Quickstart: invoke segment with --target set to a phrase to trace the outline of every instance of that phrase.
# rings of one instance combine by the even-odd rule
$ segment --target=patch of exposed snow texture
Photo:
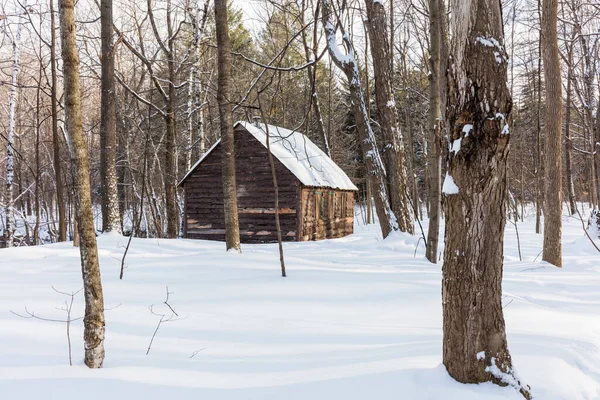
[[[473,127],[473,125],[471,124],[465,124],[462,131],[465,135],[463,136],[467,137],[472,129]]]
[[[339,47],[336,40],[335,27],[329,22],[326,23],[327,40],[328,46],[334,54],[334,57],[338,60],[343,64],[347,64],[354,61],[354,58],[352,54],[344,54]]]
[[[451,144],[450,152],[456,154],[460,150],[462,138],[458,138],[454,140],[453,141]]]
[[[442,192],[447,195],[453,194],[457,194],[459,193],[459,189],[457,185],[455,183],[452,176],[450,176],[447,172],[443,183]]]
[[[70,293],[81,288],[79,249],[68,242],[0,250],[0,308],[3,312],[0,327],[0,384],[2,399],[79,400],[105,400],[109,399],[178,400],[206,399],[211,400],[366,400],[524,400],[513,388],[486,383],[471,385],[460,384],[450,377],[442,363],[441,264],[428,263],[419,236],[395,232],[382,241],[379,224],[362,224],[363,207],[357,205],[354,234],[333,240],[284,243],[289,278],[280,278],[278,244],[245,244],[241,255],[226,255],[222,241],[133,238],[127,258],[127,273],[122,281],[117,277],[127,237],[111,234],[97,237],[106,307],[106,359],[103,370],[89,370],[83,363],[82,320],[70,324],[74,367],[68,365],[65,324],[23,319],[8,311],[24,312],[24,306],[41,317],[65,320],[65,313],[59,309],[65,298],[50,287]],[[563,271],[536,260],[544,238],[535,233],[535,207],[528,203],[519,229],[523,262],[519,258],[515,229],[504,230],[503,303],[510,349],[518,379],[532,386],[535,400],[597,400],[600,387],[598,337],[600,330],[600,256],[585,236],[579,218],[569,216],[568,206],[563,209]],[[171,306],[184,318],[161,325],[149,355],[144,355],[159,319],[148,311],[152,303],[160,313],[170,312],[165,301],[165,285],[169,286]],[[76,295],[71,318],[84,316],[83,296]],[[444,254],[444,219],[440,227],[440,252]],[[582,215],[590,216],[588,204],[577,203]],[[428,219],[424,214],[423,227],[427,236]],[[52,225],[42,218],[42,231]]]
[[[394,100],[392,99],[388,101],[386,105],[389,108],[395,107],[395,105],[396,105]]]

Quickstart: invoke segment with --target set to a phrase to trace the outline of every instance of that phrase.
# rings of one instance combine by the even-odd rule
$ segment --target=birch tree
[[[89,170],[89,158],[83,131],[79,66],[79,54],[76,41],[75,8],[74,0],[59,0],[62,47],[65,116],[65,124],[73,166],[76,218],[80,240],[80,251],[85,302],[84,331],[85,364],[91,368],[101,368],[104,360],[104,335],[105,331],[104,304],[94,223],[92,209]]]
[[[17,24],[16,33],[12,40],[13,58],[10,95],[9,100],[9,114],[7,138],[6,164],[5,195],[5,216],[6,220],[5,229],[5,247],[12,247],[14,238],[14,196],[13,192],[14,172],[14,156],[15,154],[14,143],[16,120],[16,107],[18,99],[18,76],[20,68],[20,48],[22,23],[20,14]]]

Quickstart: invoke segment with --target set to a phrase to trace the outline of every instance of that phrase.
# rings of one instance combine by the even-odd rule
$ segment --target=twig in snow
[[[197,350],[193,352],[191,356],[188,358],[191,359],[195,356],[200,352],[206,349],[207,348],[203,348],[198,350]]]
[[[60,320],[42,317],[35,314],[35,312],[31,311],[25,306],[25,313],[28,315],[23,315],[10,310],[11,313],[22,318],[31,319],[35,319],[48,322],[66,323],[66,333],[68,345],[68,357],[70,366],[72,366],[72,350],[70,334],[70,326],[72,322],[83,319],[83,317],[71,318],[72,307],[74,302],[74,297],[81,292],[83,288],[71,293],[61,291],[52,286],[51,286],[54,291],[59,294],[70,297],[70,300],[66,300],[64,308],[62,307],[56,307],[57,310],[66,312],[67,316],[66,320]]]
[[[148,355],[151,349],[152,344],[157,333],[160,327],[164,323],[186,318],[180,318],[179,315],[172,306],[168,303],[170,294],[174,293],[169,291],[166,285],[166,299],[163,303],[169,308],[170,314],[166,313],[162,314],[155,312],[154,305],[150,305],[149,309],[152,314],[161,317],[152,336],[147,350],[146,355]]]

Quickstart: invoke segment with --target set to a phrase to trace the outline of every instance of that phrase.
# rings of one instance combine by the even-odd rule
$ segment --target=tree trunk
[[[172,7],[171,0],[167,0],[167,13],[166,18],[168,39],[167,43],[168,47],[168,75],[169,79],[168,88],[168,98],[166,112],[166,144],[165,167],[165,177],[164,182],[166,198],[167,218],[167,238],[177,238],[179,229],[179,213],[177,212],[176,195],[177,176],[176,167],[177,158],[175,153],[176,147],[176,90],[175,86],[176,74],[175,47],[175,39],[172,25],[171,14]]]
[[[414,234],[413,217],[410,204],[404,144],[397,119],[397,111],[394,98],[392,84],[392,72],[390,68],[390,47],[385,7],[382,2],[371,0],[365,0],[368,20],[368,30],[374,70],[376,103],[379,119],[383,134],[384,142],[383,158],[387,173],[387,182],[391,207],[397,219],[399,230]]]
[[[536,224],[535,229],[537,234],[541,233],[541,219],[543,204],[543,181],[540,176],[543,172],[541,142],[541,99],[542,81],[541,77],[542,55],[542,35],[541,28],[539,33],[538,52],[537,79],[537,108],[536,141],[535,175],[536,195]],[[541,13],[541,0],[538,0],[538,13]]]
[[[451,148],[448,154],[448,170],[444,184],[446,223],[442,288],[443,320],[443,362],[451,376],[460,382],[471,383],[490,381],[506,386],[506,378],[515,380],[507,344],[502,305],[503,240],[506,215],[506,166],[509,149],[509,135],[508,126],[512,103],[507,85],[507,65],[508,57],[503,45],[504,38],[501,3],[482,0],[453,0],[452,55],[449,77],[447,118]],[[517,383],[513,385],[528,398],[527,390]]]
[[[320,103],[317,91],[316,75],[317,69],[316,65],[311,65],[306,69],[310,87],[310,104],[312,107],[315,117],[316,129],[320,147],[330,158],[331,156],[331,150],[329,144],[328,136],[325,130]],[[318,42],[317,25],[315,22],[314,27],[312,41],[312,47],[309,46],[308,41],[308,35],[304,29],[301,35],[306,59],[307,63],[318,58]],[[319,3],[317,3],[314,16],[316,22],[318,18],[319,10]],[[303,11],[300,15],[302,25],[306,25]],[[305,3],[303,0],[302,5],[302,9],[305,9]]]
[[[566,140],[565,147],[565,159],[567,186],[569,201],[569,210],[571,215],[575,215],[577,211],[576,207],[575,198],[573,177],[572,168],[572,151],[573,147],[571,139],[570,129],[571,123],[571,111],[572,98],[571,100],[572,91],[571,87],[572,83],[572,65],[573,45],[571,44],[568,51],[567,73],[565,115],[565,136]]]
[[[349,90],[363,157],[366,169],[367,179],[373,186],[374,202],[383,237],[385,238],[393,231],[398,230],[398,222],[391,206],[385,166],[380,155],[375,136],[370,123],[369,117],[362,90],[359,70],[356,59],[354,48],[347,35],[342,32],[348,54],[343,54],[336,42],[336,27],[329,21],[333,9],[329,0],[322,0],[322,22],[325,32],[329,54],[333,62],[346,76],[349,86]]]
[[[241,252],[238,216],[236,185],[235,158],[232,106],[230,101],[231,91],[231,48],[228,29],[227,0],[215,0],[215,14],[218,55],[218,87],[217,98],[219,106],[222,156],[222,170],[224,202],[224,209],[226,232],[226,247],[227,251]]]
[[[441,153],[443,121],[441,99],[440,77],[442,73],[440,66],[442,36],[445,32],[445,9],[443,0],[429,0],[430,32],[430,71],[429,75],[430,95],[429,121],[427,140],[428,147],[427,162],[427,194],[429,202],[429,224],[426,248],[426,257],[432,263],[437,263],[439,236],[439,230],[441,215]]]
[[[14,173],[14,145],[16,114],[16,107],[18,92],[18,75],[20,67],[20,46],[22,25],[20,15],[15,36],[12,40],[13,56],[13,61],[10,93],[9,102],[9,110],[7,140],[6,162],[5,195],[5,217],[6,221],[4,234],[6,247],[12,247],[13,243],[15,227],[13,224],[14,220],[14,195],[13,191]]]
[[[113,0],[101,0],[101,118],[100,141],[100,167],[102,210],[102,228],[104,232],[112,231],[121,232],[116,164],[116,122],[113,43]]]
[[[104,336],[105,328],[103,295],[92,209],[89,172],[89,160],[83,130],[79,72],[79,59],[76,36],[74,0],[60,0],[60,24],[61,28],[66,130],[69,138],[71,156],[75,181],[75,190],[77,217],[80,240],[80,248],[85,304],[84,327],[85,363],[89,368],[101,368],[104,360]]]
[[[58,231],[58,241],[62,242],[67,240],[67,223],[66,219],[63,180],[60,158],[60,138],[58,126],[58,102],[57,91],[58,87],[56,65],[56,36],[54,6],[54,0],[50,0],[51,38],[51,50],[50,54],[51,76],[52,85],[51,88],[51,103],[52,125],[53,163],[55,175],[57,205],[59,225]]]
[[[542,259],[558,267],[562,267],[562,249],[561,244],[562,220],[562,88],[559,53],[557,38],[557,20],[558,0],[544,0],[542,7],[542,46],[546,95],[546,104],[545,125],[546,129],[545,142],[545,160],[544,233],[544,239]]]

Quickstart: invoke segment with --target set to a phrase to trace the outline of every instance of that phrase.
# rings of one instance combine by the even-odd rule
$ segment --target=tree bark
[[[558,0],[544,0],[542,7],[542,46],[546,95],[546,104],[545,125],[546,129],[545,142],[545,159],[544,233],[544,238],[542,259],[558,267],[562,267],[562,247],[561,242],[562,222],[562,87],[557,32],[557,20]]]
[[[62,171],[60,159],[60,138],[58,126],[58,102],[57,91],[58,87],[56,65],[56,33],[54,7],[54,0],[50,0],[51,38],[51,50],[50,54],[51,76],[52,83],[51,88],[52,139],[53,151],[53,162],[55,177],[57,204],[58,216],[59,224],[58,241],[62,242],[67,240],[67,228]]]
[[[218,56],[218,86],[217,97],[219,108],[222,156],[222,172],[226,234],[226,251],[241,252],[239,228],[236,183],[234,138],[232,108],[230,99],[231,93],[231,47],[228,29],[227,0],[215,0],[215,15]]]
[[[385,7],[381,2],[372,0],[365,0],[368,22],[368,29],[374,72],[376,105],[385,143],[384,142],[383,158],[387,173],[387,182],[391,207],[397,219],[399,230],[414,234],[413,215],[410,205],[408,182],[405,164],[406,160],[403,140],[397,119],[397,111],[392,88],[392,74],[390,60],[390,46],[387,28],[387,20]]]
[[[14,173],[14,144],[16,117],[16,105],[18,98],[18,76],[20,68],[20,48],[22,24],[21,21],[21,16],[19,16],[15,36],[12,40],[13,56],[13,61],[10,93],[9,102],[9,110],[7,140],[5,188],[5,229],[4,233],[5,239],[5,247],[13,247],[14,234],[15,228],[14,223],[14,195],[13,191]]]
[[[92,210],[89,171],[89,160],[83,130],[82,113],[80,93],[79,58],[75,34],[76,30],[75,19],[74,0],[59,0],[64,84],[65,124],[69,141],[75,184],[76,211],[80,241],[80,250],[85,302],[84,329],[85,363],[89,368],[101,368],[104,360],[104,337],[105,327],[103,294],[100,273],[97,247]]]
[[[571,44],[568,51],[567,73],[565,115],[565,136],[566,140],[565,145],[565,161],[567,185],[567,189],[569,200],[569,210],[571,215],[575,215],[577,211],[576,207],[575,198],[573,177],[572,168],[572,151],[573,147],[570,128],[571,126],[572,89],[571,89],[573,77],[572,58],[573,60],[573,45]]]
[[[121,229],[116,164],[116,122],[113,43],[113,0],[101,0],[101,119],[100,142],[100,168],[102,207],[102,228],[103,232],[115,231],[120,233]]]
[[[432,263],[437,263],[441,209],[441,153],[443,121],[441,99],[440,77],[442,73],[441,66],[441,47],[442,37],[445,33],[445,13],[444,0],[429,0],[430,36],[430,71],[429,75],[430,91],[430,98],[429,121],[427,140],[428,147],[427,162],[427,194],[429,202],[429,223],[426,248],[426,258]]]
[[[330,20],[333,10],[330,0],[322,0],[322,22],[325,32],[329,54],[334,64],[345,74],[348,81],[350,95],[362,152],[367,174],[367,182],[372,183],[375,207],[384,239],[393,231],[398,230],[398,221],[391,207],[386,169],[380,155],[375,136],[371,126],[368,112],[364,99],[358,67],[353,46],[348,37],[342,30],[343,38],[347,53],[343,54],[337,44],[336,33],[336,26]],[[340,29],[344,28],[339,24]]]
[[[515,388],[529,398],[528,392],[515,378],[507,345],[502,303],[503,242],[506,213],[507,160],[510,134],[508,127],[512,103],[507,82],[507,67],[508,57],[503,45],[504,37],[501,3],[483,0],[453,0],[451,63],[449,70],[447,121],[451,149],[448,154],[448,170],[444,184],[446,223],[442,288],[443,320],[443,362],[451,376],[460,382],[471,383],[490,381],[500,385],[507,385],[506,379],[513,379]]]

